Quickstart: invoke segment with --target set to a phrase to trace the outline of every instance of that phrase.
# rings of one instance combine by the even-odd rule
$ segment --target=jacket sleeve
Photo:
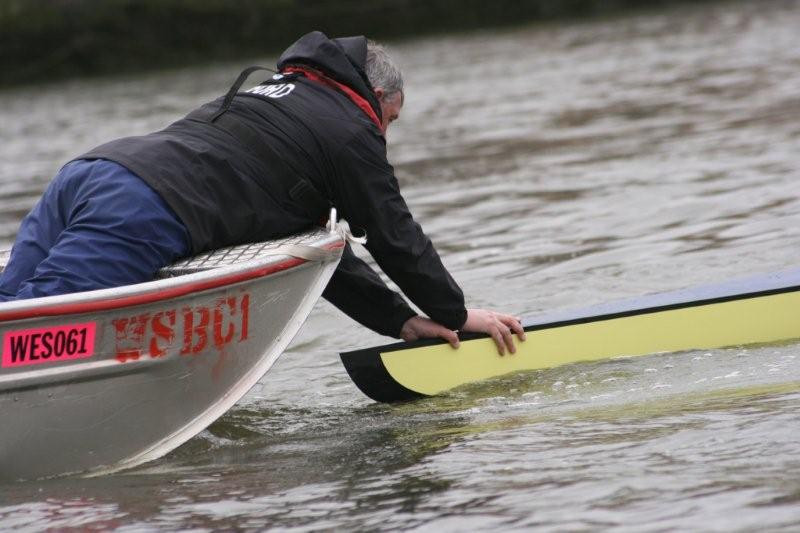
[[[383,335],[399,338],[401,328],[406,321],[417,314],[400,295],[388,288],[376,273],[362,260],[356,256],[348,243],[343,253],[342,258],[322,296],[346,314],[363,325]]]
[[[339,175],[333,187],[334,202],[356,232],[362,228],[368,237],[366,247],[381,268],[421,310],[434,320],[451,329],[461,329],[467,317],[463,293],[444,266],[432,243],[413,218],[402,196],[392,167],[387,161],[384,140],[368,130],[354,135],[342,149],[337,164]]]

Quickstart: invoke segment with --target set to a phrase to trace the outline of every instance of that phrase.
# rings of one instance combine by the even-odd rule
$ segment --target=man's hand
[[[462,327],[463,331],[477,332],[489,334],[494,340],[500,355],[504,355],[506,348],[512,354],[516,352],[513,336],[515,332],[520,341],[524,341],[526,337],[519,318],[513,316],[482,309],[468,309],[468,314],[466,322]]]
[[[482,309],[468,309],[468,317],[461,331],[485,333],[492,337],[496,345],[499,354],[504,356],[506,348],[512,354],[517,351],[512,334],[516,334],[520,341],[524,341],[526,337],[519,318],[513,316]],[[401,338],[407,342],[425,338],[441,338],[450,343],[453,348],[459,348],[459,341],[457,333],[428,318],[416,316],[405,321],[400,333]]]
[[[428,318],[416,316],[407,320],[401,328],[400,336],[406,342],[417,340],[421,338],[441,338],[448,342],[454,348],[459,348],[459,341],[457,333]]]

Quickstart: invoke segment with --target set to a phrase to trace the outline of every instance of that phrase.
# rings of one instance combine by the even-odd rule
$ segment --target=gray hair
[[[383,46],[373,41],[368,40],[367,45],[367,56],[365,70],[367,77],[374,88],[382,88],[388,96],[398,92],[403,93],[403,80],[401,71],[391,58]]]

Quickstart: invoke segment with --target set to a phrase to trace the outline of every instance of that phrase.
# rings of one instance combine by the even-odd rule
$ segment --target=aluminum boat
[[[242,397],[274,363],[304,322],[336,267],[346,241],[343,231],[320,229],[282,240],[227,248],[182,261],[163,270],[159,279],[131,286],[11,302],[0,303],[0,333],[3,345],[0,372],[0,480],[30,479],[76,472],[103,473],[131,467],[164,455],[204,429]]]

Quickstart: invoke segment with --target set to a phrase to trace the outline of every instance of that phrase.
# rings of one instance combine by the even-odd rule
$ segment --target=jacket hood
[[[283,52],[279,58],[277,65],[278,71],[290,65],[308,65],[321,71],[326,75],[352,89],[367,101],[380,119],[381,111],[379,103],[372,87],[364,71],[367,54],[367,39],[363,36],[356,36],[331,39],[319,31],[314,31],[303,36]]]

